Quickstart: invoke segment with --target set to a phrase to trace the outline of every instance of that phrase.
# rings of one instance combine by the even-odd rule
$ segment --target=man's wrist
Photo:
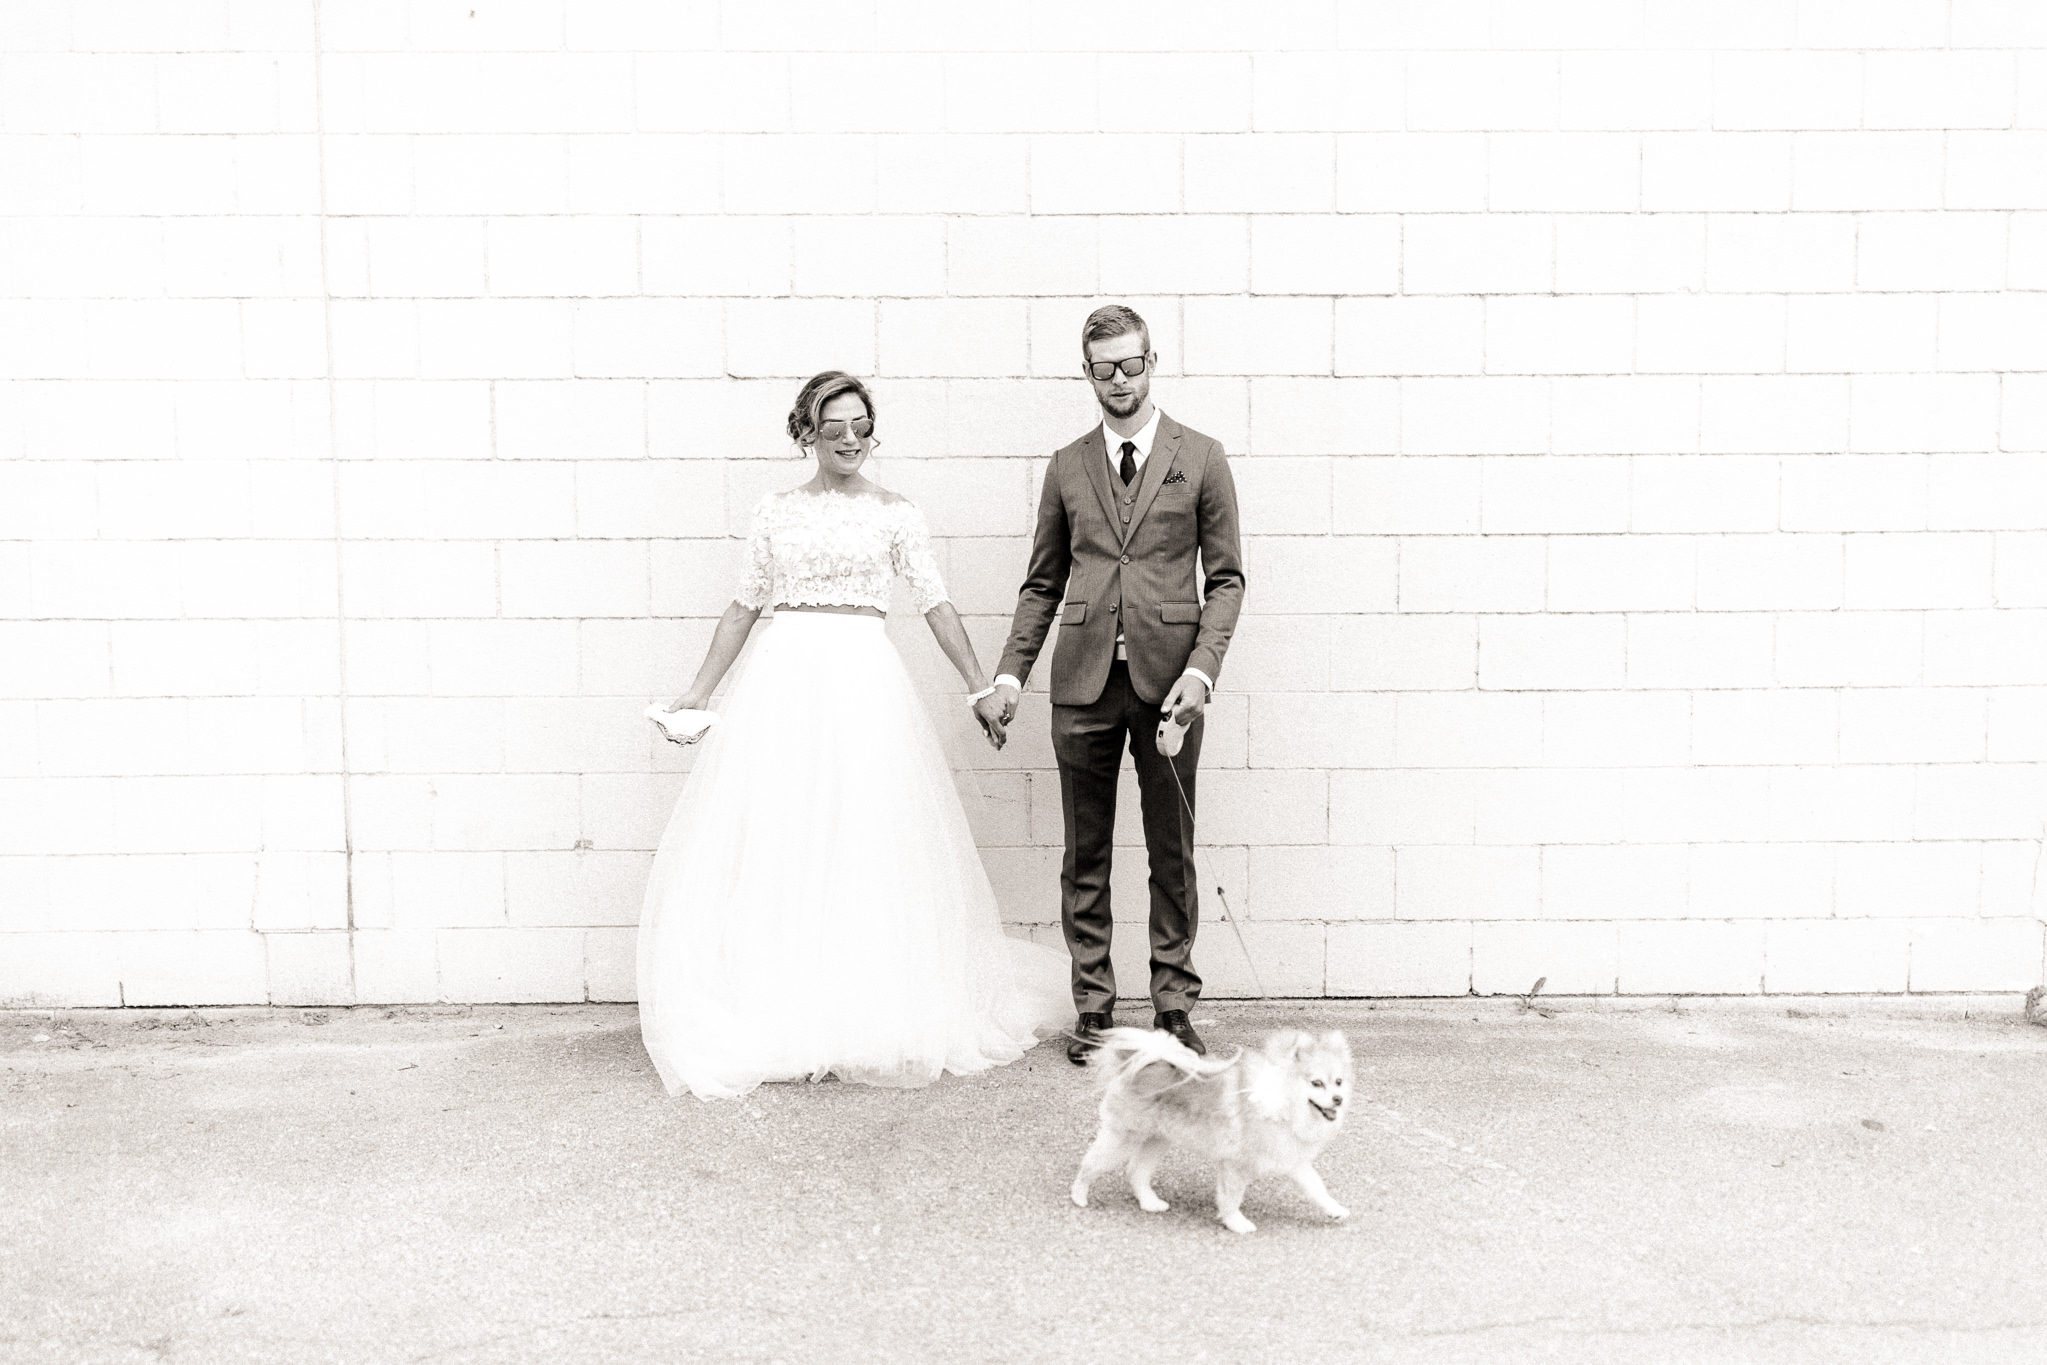
[[[1021,694],[1022,688],[1021,682],[1012,675],[1000,674],[994,680],[993,684],[994,688],[1008,687]]]
[[[1213,681],[1207,674],[1200,670],[1190,666],[1183,671],[1183,677],[1191,676],[1199,680],[1204,686],[1207,694],[1212,694],[1215,689]]]

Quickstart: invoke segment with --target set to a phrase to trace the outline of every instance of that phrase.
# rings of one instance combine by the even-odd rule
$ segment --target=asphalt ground
[[[1329,1223],[1283,1179],[1254,1186],[1244,1206],[1260,1231],[1239,1238],[1214,1222],[1207,1169],[1169,1160],[1157,1181],[1172,1210],[1146,1216],[1119,1182],[1104,1181],[1085,1211],[1066,1192],[1095,1123],[1090,1081],[1052,1043],[999,1071],[902,1093],[828,1082],[764,1087],[742,1102],[705,1103],[661,1092],[628,1006],[0,1013],[0,1362],[156,1362],[1121,1361],[1984,1361],[2047,1361],[2047,1029],[2025,1023],[2015,996],[1946,1001],[1465,1001],[1203,1005],[1209,1040],[1226,1048],[1282,1024],[1346,1029],[1360,1065],[1352,1118],[1319,1167],[1351,1219]]]

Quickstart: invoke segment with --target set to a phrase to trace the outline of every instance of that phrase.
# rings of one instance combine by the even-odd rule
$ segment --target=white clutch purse
[[[689,742],[700,738],[720,718],[714,711],[685,709],[669,711],[660,702],[648,706],[643,714],[661,728],[668,739],[680,742]]]

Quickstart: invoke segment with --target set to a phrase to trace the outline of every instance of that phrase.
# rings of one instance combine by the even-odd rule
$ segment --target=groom
[[[1056,614],[1061,622],[1051,674],[1052,733],[1061,786],[1065,842],[1061,875],[1062,917],[1078,1019],[1068,1056],[1083,1064],[1112,1020],[1116,988],[1111,960],[1110,866],[1121,749],[1127,744],[1134,758],[1150,869],[1150,987],[1155,1024],[1200,1054],[1207,1051],[1187,1017],[1202,984],[1190,960],[1198,919],[1192,812],[1205,709],[1239,614],[1244,588],[1234,484],[1221,444],[1163,415],[1150,400],[1150,378],[1156,362],[1145,321],[1129,307],[1109,305],[1090,314],[1081,333],[1084,365],[1102,412],[1102,423],[1053,455],[1045,480],[1030,559],[992,695],[976,703],[977,713],[997,737],[1015,715],[1021,690]],[[1162,712],[1191,725],[1176,759],[1161,756],[1155,739]]]

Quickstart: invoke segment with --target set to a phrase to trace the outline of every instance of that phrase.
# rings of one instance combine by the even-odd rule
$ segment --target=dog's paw
[[[1088,1206],[1089,1200],[1089,1186],[1076,1182],[1072,1187],[1070,1192],[1073,1203],[1077,1206],[1084,1208]]]
[[[1231,1231],[1240,1234],[1247,1234],[1255,1232],[1256,1226],[1253,1222],[1240,1213],[1233,1213],[1222,1217],[1223,1224]]]
[[[1148,1213],[1161,1213],[1169,1210],[1171,1204],[1154,1194],[1140,1194],[1138,1198],[1139,1208]]]
[[[1349,1216],[1349,1210],[1345,1207],[1332,1201],[1331,1203],[1322,1206],[1322,1211],[1333,1220],[1341,1221]]]

